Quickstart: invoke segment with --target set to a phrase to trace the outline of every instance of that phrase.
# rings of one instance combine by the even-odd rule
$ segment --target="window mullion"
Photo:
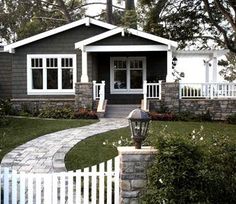
[[[58,89],[61,90],[62,90],[62,68],[61,61],[61,57],[59,57],[57,58],[58,62]]]
[[[41,58],[43,59],[43,69],[42,67],[43,71],[43,90],[46,91],[47,89],[47,72],[46,61],[46,57]]]

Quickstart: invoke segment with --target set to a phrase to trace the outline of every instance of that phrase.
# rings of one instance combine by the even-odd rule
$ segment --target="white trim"
[[[130,82],[130,61],[134,59],[138,59],[143,61],[143,65],[142,72],[143,80],[141,81],[145,81],[146,79],[146,57],[142,56],[138,57],[140,56],[135,57],[131,56],[132,57],[110,57],[110,93],[113,94],[141,94],[143,93],[143,89],[131,89],[130,86],[131,85]],[[114,89],[113,85],[114,83],[114,70],[113,66],[114,64],[114,60],[126,60],[127,64],[126,73],[126,82],[127,88],[125,89]]]
[[[91,23],[92,24],[108,29],[112,29],[116,28],[116,26],[93,19],[91,19],[87,17],[87,18],[82,19],[65,25],[59,27],[42,33],[27,38],[11,44],[7,45],[4,47],[4,51],[14,52],[13,51],[14,49],[21,46],[28,44],[41,39],[57,34],[70,29],[80,26],[84,24],[88,27]]]
[[[168,50],[168,46],[164,45],[127,45],[119,46],[116,45],[112,46],[86,46],[84,49],[88,52],[124,52],[143,51],[166,51]]]
[[[88,64],[87,60],[88,56],[87,58],[87,53],[86,51],[82,51],[82,69],[81,82],[85,83],[89,82],[88,73],[88,67],[87,62]]]
[[[178,56],[183,55],[192,55],[196,56],[197,55],[201,56],[201,55],[205,56],[209,56],[207,57],[212,58],[214,54],[218,57],[222,56],[228,53],[230,51],[227,49],[223,50],[178,50],[173,53],[173,54]]]
[[[76,58],[76,54],[30,54],[28,55],[27,56],[27,95],[72,95],[76,92],[75,91],[74,85],[77,80],[77,69],[76,65],[77,63]],[[57,69],[58,67],[58,89],[47,89],[47,72],[46,74],[47,69],[46,64],[46,59],[48,58],[55,58],[59,59]],[[73,64],[71,68],[73,69],[73,88],[71,89],[62,89],[62,75],[61,73],[63,68],[62,68],[60,60],[62,58],[73,58],[72,62]],[[44,61],[42,63],[43,77],[43,89],[32,89],[32,76],[31,59],[34,58],[40,58]]]
[[[156,42],[174,47],[176,47],[178,46],[177,42],[173,41],[163,38],[147,33],[129,28],[128,27],[125,31],[124,28],[118,27],[112,30],[108,31],[92,37],[85,40],[81,41],[75,43],[75,49],[82,49],[84,45],[85,46],[103,39],[110,37],[119,33],[127,32],[133,35],[150,40]]]

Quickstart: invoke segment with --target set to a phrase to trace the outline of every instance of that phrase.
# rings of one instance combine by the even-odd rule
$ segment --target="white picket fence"
[[[98,83],[95,81],[93,81],[93,99],[96,100],[105,100],[105,81],[100,82],[102,83]]]
[[[235,98],[236,96],[236,83],[180,83],[180,91],[179,96],[180,94],[180,99],[185,98],[207,98],[211,99],[218,98]]]
[[[0,169],[0,192],[1,190],[0,200],[4,204],[55,204],[119,204],[119,156],[113,159],[103,163],[74,172],[72,171],[59,173],[39,174],[27,173],[12,171],[8,168],[4,168]]]
[[[148,110],[148,99],[154,99],[161,100],[161,92],[162,86],[162,82],[161,80],[157,83],[147,83],[147,81],[144,81],[143,86],[143,92],[144,110]]]

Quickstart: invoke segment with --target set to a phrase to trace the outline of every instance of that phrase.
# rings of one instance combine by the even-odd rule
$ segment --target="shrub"
[[[83,108],[79,108],[76,112],[75,110],[74,116],[75,118],[80,119],[97,119],[98,117],[95,111],[89,109]]]
[[[58,108],[59,107],[54,108],[50,107],[48,107],[46,108],[41,111],[40,112],[38,116],[38,117],[45,118],[62,119],[70,119],[74,118],[74,110],[72,108],[68,107]]]
[[[206,113],[199,114],[195,114],[189,111],[184,111],[180,112],[175,115],[176,119],[176,120],[183,121],[212,121],[212,116],[209,110],[208,109]]]
[[[174,114],[170,113],[164,113],[150,112],[149,115],[152,120],[167,121],[172,121],[176,120],[176,116]]]
[[[233,114],[229,116],[228,115],[227,122],[231,124],[236,124],[236,113]]]
[[[8,118],[7,120],[6,116],[9,112],[7,104],[8,104],[7,100],[0,100],[0,126],[5,126],[8,122]]]
[[[229,142],[227,137],[221,137],[217,140],[213,138],[211,144],[205,142],[204,137],[201,131],[193,131],[190,138],[186,138],[179,136],[168,134],[165,130],[158,133],[155,141],[151,141],[159,151],[153,163],[148,172],[148,180],[146,192],[143,197],[143,201],[148,204],[165,203],[232,203],[236,203],[236,145]]]

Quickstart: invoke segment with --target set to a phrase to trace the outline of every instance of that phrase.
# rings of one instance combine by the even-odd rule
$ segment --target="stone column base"
[[[88,108],[92,109],[93,105],[93,86],[92,82],[85,83],[81,83],[79,82],[75,84],[75,107],[76,109],[81,108]]]
[[[120,203],[123,204],[136,204],[140,203],[140,196],[142,195],[144,188],[145,190],[147,179],[147,169],[150,165],[154,158],[157,153],[157,150],[152,147],[142,147],[142,149],[136,149],[133,147],[119,147],[118,150],[120,158]]]

